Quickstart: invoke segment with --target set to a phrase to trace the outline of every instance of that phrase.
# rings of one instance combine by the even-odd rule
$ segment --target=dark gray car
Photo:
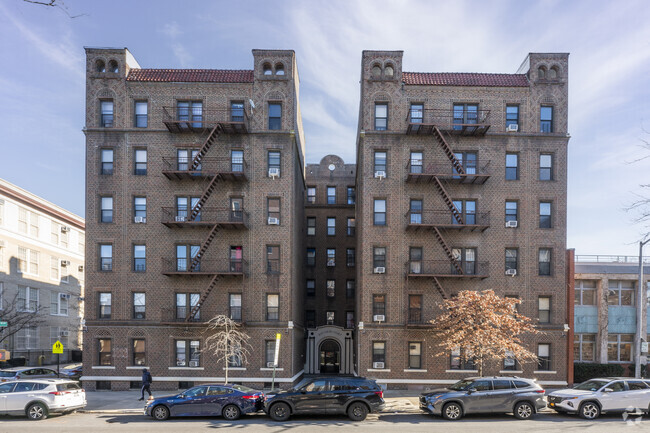
[[[478,377],[464,379],[447,388],[434,390],[420,395],[420,409],[435,415],[440,415],[449,420],[456,420],[467,414],[482,413],[513,413],[517,419],[529,419],[539,410],[545,407],[544,390],[532,380],[513,377]]]

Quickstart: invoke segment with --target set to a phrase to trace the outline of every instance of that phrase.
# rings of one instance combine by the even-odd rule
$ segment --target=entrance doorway
[[[335,340],[329,339],[322,342],[320,346],[320,354],[319,358],[320,368],[320,374],[338,374],[340,370],[340,346]]]

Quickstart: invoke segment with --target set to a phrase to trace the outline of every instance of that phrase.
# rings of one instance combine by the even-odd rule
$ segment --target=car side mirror
[[[609,392],[613,392],[615,391],[611,388],[606,388],[602,391],[604,392],[611,393]]]
[[[477,391],[477,389],[475,388],[471,388],[466,391],[468,392],[466,393],[471,394]]]
[[[186,395],[184,394],[180,394],[178,397],[182,399],[186,398]]]
[[[306,394],[307,391],[305,389],[301,389],[300,392],[302,394]]]

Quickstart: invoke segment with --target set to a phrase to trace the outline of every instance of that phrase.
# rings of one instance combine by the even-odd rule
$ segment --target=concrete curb
[[[78,413],[95,414],[144,414],[143,409],[108,409],[104,410],[98,409],[93,410],[77,410]]]

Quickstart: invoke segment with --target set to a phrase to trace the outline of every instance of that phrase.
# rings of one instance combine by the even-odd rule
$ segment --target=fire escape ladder
[[[190,314],[186,317],[185,321],[188,322],[192,321],[200,309],[201,305],[202,305],[218,282],[222,277],[219,275],[215,275],[210,282],[206,289],[202,293],[198,303],[191,308]]]
[[[442,286],[438,278],[436,277],[433,278],[434,284],[434,286],[438,291],[441,295],[443,299],[448,299],[448,296],[445,290]]]
[[[459,274],[463,275],[463,270],[461,264],[456,259],[453,254],[451,250],[444,239],[438,228],[434,226],[433,232],[438,242],[441,246],[445,252],[451,263]]]
[[[204,191],[201,197],[191,211],[189,220],[194,221],[200,213],[202,207],[210,196],[216,187],[217,183],[221,182],[221,176],[217,174],[213,177],[212,177]]]
[[[192,257],[191,268],[190,268],[193,272],[199,265],[202,257],[205,253],[208,248],[219,230],[219,225],[215,224],[211,230],[208,236],[201,246],[199,250],[196,255]]]
[[[201,148],[197,154],[193,159],[191,164],[190,171],[196,171],[201,162],[202,159],[211,147],[216,141],[218,136],[222,132],[222,128],[218,123],[210,132],[207,138],[203,144]]]
[[[462,164],[455,156],[453,151],[445,139],[443,135],[437,126],[434,126],[434,135],[441,147],[443,151],[452,163],[453,167],[454,167],[458,174],[466,174]]]
[[[457,223],[463,225],[463,219],[461,214],[456,207],[453,202],[453,201],[447,192],[439,178],[436,176],[433,177],[434,185],[442,197],[452,214]]]

